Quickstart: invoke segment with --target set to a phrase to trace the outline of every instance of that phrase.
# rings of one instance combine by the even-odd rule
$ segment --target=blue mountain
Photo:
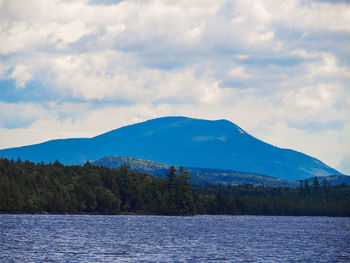
[[[65,164],[83,164],[88,160],[93,161],[106,156],[128,156],[178,166],[220,169],[225,169],[262,174],[288,180],[297,180],[317,176],[339,175],[339,172],[316,159],[302,153],[287,149],[282,149],[266,143],[255,138],[233,123],[226,120],[218,120],[214,121],[181,117],[163,117],[132,125],[123,127],[92,138],[63,139],[50,141],[33,145],[0,150],[0,156],[15,159],[19,157],[23,160],[30,160],[36,162],[53,162],[57,160]]]

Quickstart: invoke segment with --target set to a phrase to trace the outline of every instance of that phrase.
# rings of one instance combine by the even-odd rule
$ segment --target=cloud
[[[34,104],[25,104],[21,103],[17,104],[11,103],[6,103],[0,102],[0,111],[7,114],[1,114],[0,119],[0,127],[11,130],[18,128],[24,128],[28,127],[36,120],[41,118],[45,118],[45,110],[41,107]]]
[[[168,115],[183,115],[201,118],[219,119],[226,118],[240,125],[254,135],[274,144],[296,149],[314,155],[336,167],[349,152],[343,145],[349,142],[350,108],[350,58],[349,54],[350,22],[350,5],[345,1],[306,1],[294,0],[286,2],[271,0],[261,2],[252,0],[186,1],[165,1],[161,0],[133,1],[106,0],[102,1],[77,0],[73,1],[53,0],[13,1],[0,1],[0,87],[1,91],[0,106],[5,113],[0,119],[1,147],[5,147],[61,137],[78,137],[91,136],[120,126],[150,118]]]
[[[279,23],[289,28],[291,28],[308,33],[311,31],[319,31],[342,32],[350,32],[349,6],[345,3],[325,3],[313,1],[290,1],[286,4],[280,4],[274,7],[275,20]],[[288,15],[292,13],[294,15]]]
[[[234,67],[230,69],[228,73],[229,77],[236,79],[239,78],[237,79],[243,78],[243,79],[251,77],[246,73],[244,68],[240,66],[236,66],[238,67]]]
[[[347,156],[344,156],[338,167],[338,169],[342,172],[347,175],[350,175],[350,155],[345,155]]]
[[[31,71],[31,67],[30,66],[22,65],[17,65],[9,76],[11,78],[15,79],[16,83],[16,87],[19,87],[24,88],[27,82],[31,80],[33,77],[30,71]]]

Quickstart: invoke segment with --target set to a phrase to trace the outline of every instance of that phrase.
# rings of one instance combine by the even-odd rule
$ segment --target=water
[[[350,218],[304,217],[240,216],[205,216],[183,217],[149,216],[106,216],[84,215],[0,215],[0,262],[350,262]]]

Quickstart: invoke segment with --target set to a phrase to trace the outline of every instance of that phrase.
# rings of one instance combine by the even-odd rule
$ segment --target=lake
[[[116,216],[94,215],[0,215],[0,262],[350,262],[350,218],[310,217],[245,216],[212,216],[208,215],[188,217],[144,216],[136,216],[124,215]]]

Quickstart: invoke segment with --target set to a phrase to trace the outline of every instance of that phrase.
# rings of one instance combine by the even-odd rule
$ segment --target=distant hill
[[[259,140],[250,135],[233,123],[226,120],[219,120],[213,121],[180,117],[164,117],[120,128],[92,138],[69,139],[55,140],[34,145],[0,150],[0,156],[15,159],[19,157],[23,160],[27,159],[36,162],[54,162],[56,159],[65,164],[82,164],[89,160],[97,160],[105,156],[129,156],[177,166],[192,167],[206,167],[214,169],[223,169],[261,174],[288,180],[297,180],[317,176],[339,175],[339,172],[316,159],[302,153],[291,150],[279,148]]]
[[[185,167],[186,170],[190,172],[192,178],[190,183],[204,185],[210,184],[211,185],[215,184],[230,185],[238,185],[248,183],[255,185],[278,187],[299,187],[301,182],[295,181],[289,181],[263,175],[251,173],[228,170],[204,168],[197,168]],[[122,167],[124,164],[128,165],[131,170],[144,173],[150,174],[154,176],[164,178],[170,167],[170,165],[158,163],[153,161],[129,157],[112,156],[108,157],[104,157],[91,163],[98,166],[102,166],[113,169]],[[344,175],[330,175],[332,176],[319,177],[319,183],[322,184],[322,180],[325,179],[332,185],[339,185],[343,184],[350,185],[350,176]],[[311,186],[315,177],[306,178]]]
[[[127,164],[131,170],[150,174],[159,177],[165,177],[165,175],[169,169],[170,165],[163,164],[148,160],[147,160],[131,157],[109,156],[111,157],[104,157],[100,159],[93,162],[91,163],[95,165],[107,167],[112,169],[115,168],[119,168],[123,166],[125,164]]]
[[[330,185],[338,185],[345,184],[350,186],[350,176],[346,175],[331,175],[331,176],[319,178],[319,183],[322,184],[322,180],[326,178]],[[314,180],[314,178],[308,178],[309,184],[311,185]]]
[[[254,185],[272,186],[276,187],[280,186],[287,187],[298,187],[299,183],[292,181],[288,181],[257,174],[216,169],[204,168],[194,168],[186,167],[184,168],[190,172],[192,178],[190,183],[203,185],[210,184],[237,185],[246,183],[250,183]],[[155,176],[164,178],[170,167],[170,165],[162,164],[152,161],[129,157],[124,157],[115,156],[111,157],[105,157],[93,162],[93,164],[110,168],[118,168],[125,164],[129,166],[131,170],[150,174]]]

